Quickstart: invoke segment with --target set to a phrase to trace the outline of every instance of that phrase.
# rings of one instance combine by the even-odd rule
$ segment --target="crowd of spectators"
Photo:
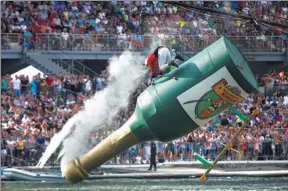
[[[255,50],[264,48],[275,51],[285,51],[287,47],[287,31],[278,27],[265,25],[260,23],[224,15],[201,11],[197,9],[189,10],[155,1],[108,1],[104,2],[96,1],[91,1],[87,2],[83,1],[65,1],[60,2],[56,1],[43,2],[27,1],[22,2],[18,1],[2,1],[1,4],[2,13],[1,22],[2,33],[22,33],[21,43],[29,49],[40,48],[67,49],[79,49],[90,50],[95,49],[99,45],[104,49],[108,48],[109,50],[122,48],[139,49],[147,48],[168,37],[171,46],[176,44],[181,45],[182,50],[190,50],[201,49],[210,44],[223,35],[237,37],[235,40],[239,46]],[[281,1],[247,1],[217,2],[187,1],[186,3],[198,7],[206,7],[221,11],[230,12],[251,16],[256,19],[264,19],[267,21],[273,21],[282,24],[288,24],[287,14],[288,6],[287,2]],[[2,44],[9,44],[3,35]],[[159,34],[166,34],[159,39]]]
[[[197,10],[189,10],[155,1],[148,2],[142,1],[111,1],[101,2],[67,1],[63,2],[53,1],[1,1],[1,33],[7,33],[12,33],[21,36],[16,40],[29,49],[78,49],[93,50],[100,44],[102,49],[126,49],[141,50],[162,44],[184,50],[200,50],[212,43],[221,35],[227,35],[242,48],[247,48],[257,50],[265,48],[270,51],[286,51],[288,37],[283,29],[227,16]],[[1,157],[2,165],[31,165],[36,164],[54,134],[60,131],[65,122],[83,106],[83,101],[96,92],[105,88],[108,75],[107,70],[94,77],[86,75],[73,75],[69,76],[48,74],[44,76],[37,75],[30,79],[26,75],[17,76],[12,79],[9,75],[1,77],[1,124],[2,128]],[[259,83],[266,83],[265,92],[255,94],[238,105],[238,109],[247,115],[253,107],[258,107],[261,113],[238,138],[234,147],[239,153],[229,150],[223,160],[246,160],[287,159],[288,147],[287,74],[278,75],[272,72],[265,76],[258,76]],[[216,155],[242,122],[232,112],[228,111],[214,118],[211,122],[186,136],[167,143],[157,143],[158,158],[162,160],[194,160],[192,152],[196,151],[210,160],[214,159]],[[251,16],[256,19],[263,19],[287,25],[287,2],[281,1],[266,1],[212,2],[190,1],[185,2],[197,7],[204,7]],[[147,87],[143,83],[131,97],[131,102],[127,109],[119,112],[115,119],[114,128],[91,134],[91,147],[100,141],[112,131],[120,127],[133,113],[137,96]],[[144,161],[149,159],[150,143],[144,143],[130,148],[118,157],[121,163],[134,162],[135,156],[140,156]],[[1,38],[2,48],[9,47],[11,39],[2,34]],[[279,38],[267,38],[272,35]],[[275,85],[279,87],[276,91]]]
[[[39,159],[46,147],[50,139],[55,133],[59,131],[68,119],[81,108],[84,99],[101,90],[105,87],[105,78],[107,78],[107,72],[103,71],[100,75],[91,78],[87,75],[76,76],[76,75],[67,76],[61,75],[53,76],[49,74],[45,76],[39,74],[30,79],[26,75],[16,76],[13,80],[10,75],[2,76],[1,83],[1,118],[2,132],[1,130],[2,140],[1,146],[2,152],[2,163],[7,164],[22,163],[26,161],[34,162]]]
[[[106,85],[106,81],[108,74],[106,70],[99,75],[92,78],[86,75],[79,76],[75,75],[68,76],[48,74],[44,76],[39,74],[30,79],[25,75],[17,76],[13,79],[8,75],[2,76],[1,85],[1,122],[2,128],[1,135],[2,137],[1,148],[2,165],[33,165],[38,161],[49,142],[51,137],[60,130],[67,120],[81,108],[84,100],[97,91],[101,91]],[[249,114],[251,108],[258,107],[261,113],[248,127],[239,137],[235,144],[234,149],[240,152],[228,151],[224,160],[248,160],[287,159],[288,143],[288,89],[287,83],[288,79],[286,73],[282,78],[272,72],[266,78],[267,88],[274,81],[283,88],[276,91],[272,90],[273,94],[265,97],[263,93],[259,93],[252,96],[238,105],[238,109],[245,114]],[[206,125],[190,133],[189,135],[167,143],[157,143],[158,158],[162,160],[168,160],[173,161],[178,159],[185,160],[194,160],[193,155],[193,151],[197,152],[211,160],[215,159],[216,155],[233,134],[242,122],[230,111],[227,111],[216,117]],[[114,126],[91,134],[91,147],[98,143],[113,131],[121,126],[132,114],[134,110],[137,96],[147,87],[143,83],[131,96],[129,108],[119,112],[115,119]],[[144,143],[130,148],[119,156],[119,163],[134,162],[135,157],[140,155],[144,162],[149,159],[150,143]],[[53,156],[50,162],[53,163]]]

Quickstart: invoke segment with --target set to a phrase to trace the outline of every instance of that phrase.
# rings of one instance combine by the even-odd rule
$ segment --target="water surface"
[[[288,191],[288,177],[261,178],[263,177],[255,178],[241,177],[211,178],[205,183],[201,183],[198,178],[192,178],[178,179],[103,179],[99,180],[85,181],[79,184],[75,185],[70,185],[64,181],[56,182],[26,182],[22,181],[12,182],[2,182],[1,186],[2,190],[9,191],[79,191],[123,191],[145,191],[156,190],[158,191],[162,190],[169,191],[167,190],[180,191],[233,191],[237,190],[246,191]]]

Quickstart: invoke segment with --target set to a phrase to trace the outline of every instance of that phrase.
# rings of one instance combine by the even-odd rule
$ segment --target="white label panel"
[[[200,126],[204,125],[208,122],[215,116],[229,108],[231,106],[247,98],[248,94],[243,90],[231,75],[227,69],[228,68],[224,67],[219,70],[207,78],[186,91],[179,95],[177,98],[182,107],[188,115],[194,122]]]

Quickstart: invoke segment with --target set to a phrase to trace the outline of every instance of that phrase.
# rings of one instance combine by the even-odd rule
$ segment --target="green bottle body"
[[[177,69],[173,71],[156,81],[155,84],[150,86],[138,97],[135,111],[128,123],[129,123],[132,132],[135,134],[139,141],[158,140],[165,142],[183,136],[208,122],[215,116],[228,109],[233,105],[247,98],[248,95],[258,90],[258,85],[254,76],[249,67],[248,63],[236,46],[231,43],[227,38],[223,37],[184,63]]]

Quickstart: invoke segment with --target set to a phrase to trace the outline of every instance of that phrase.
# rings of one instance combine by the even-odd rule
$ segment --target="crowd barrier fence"
[[[226,161],[241,161],[245,160],[249,161],[254,160],[288,160],[288,142],[276,141],[273,139],[266,139],[261,142],[250,142],[240,143],[234,142],[233,149],[226,152],[222,159]],[[213,143],[212,147],[207,148],[207,142],[203,143],[195,142],[189,143],[185,142],[171,143],[173,142],[164,143],[156,142],[157,150],[157,157],[159,162],[170,161],[194,161],[193,152],[196,152],[209,160],[214,160],[224,146],[225,142],[219,143],[220,142]],[[1,155],[1,165],[6,166],[10,165],[15,166],[35,166],[46,148],[38,149],[25,148],[20,152],[17,150],[8,150],[8,152]],[[105,163],[108,164],[135,164],[135,157],[141,157],[141,161],[144,163],[148,163],[150,156],[150,143],[146,142],[132,147],[124,151],[114,158]],[[46,165],[51,165],[60,164],[57,160],[58,152],[55,152]]]
[[[33,41],[29,40],[29,38],[20,33],[3,33],[1,36],[2,44],[1,48],[4,49],[21,48],[25,42],[29,42],[29,49],[40,50],[66,50],[89,51],[119,51],[128,50],[141,51],[150,50],[154,45],[160,44],[177,50],[186,51],[191,51],[196,53],[202,50],[220,38],[222,36],[211,36],[208,38],[199,38],[194,35],[165,35],[162,37],[157,37],[153,35],[133,35],[129,36],[113,35],[87,34],[70,34],[68,38],[63,38],[60,33],[58,34],[53,34],[39,33],[35,35],[35,40]],[[283,36],[227,36],[244,52],[283,52],[287,50],[287,43],[286,45]]]

